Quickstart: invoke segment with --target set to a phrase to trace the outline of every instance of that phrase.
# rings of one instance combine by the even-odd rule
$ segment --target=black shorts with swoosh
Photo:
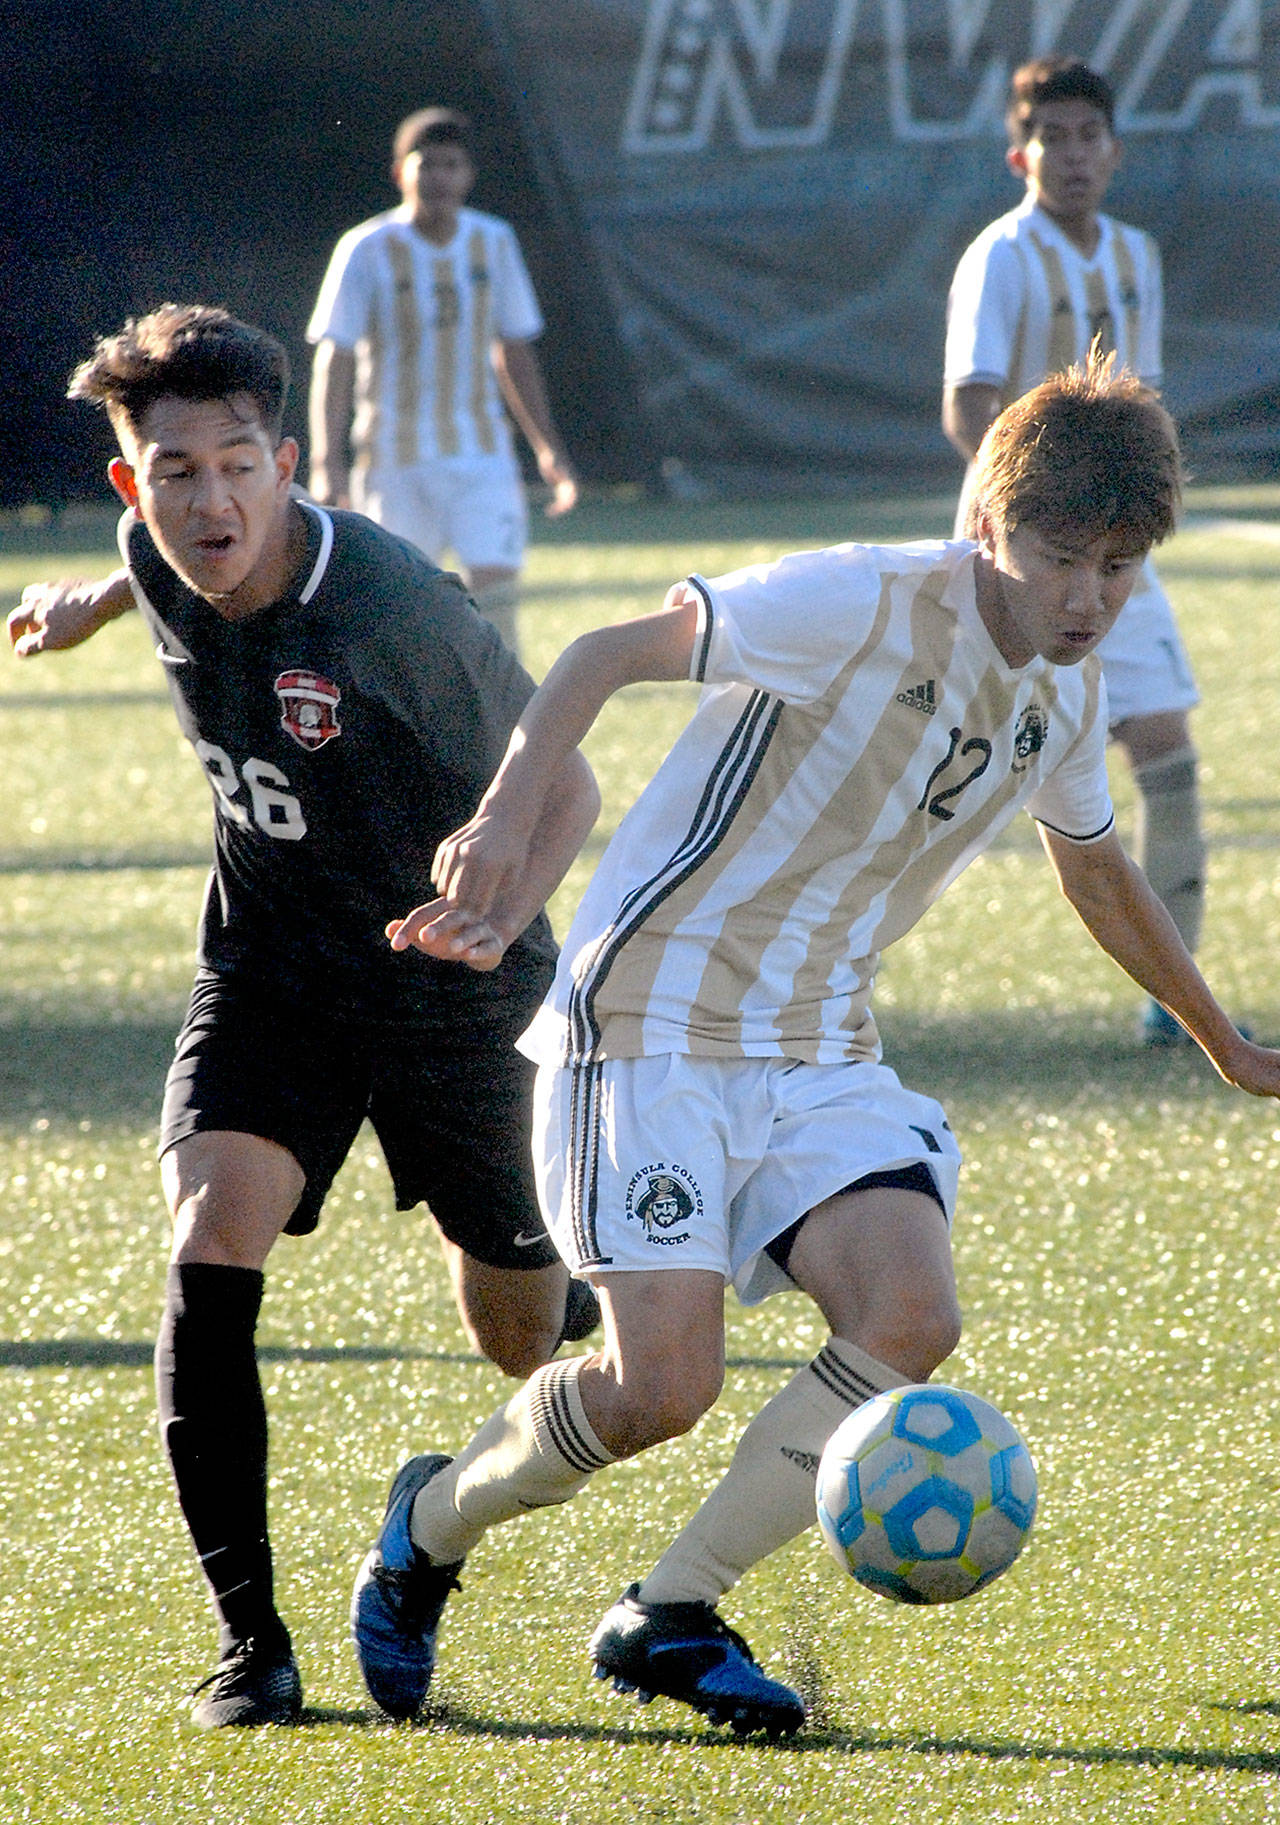
[[[286,1148],[301,1165],[308,1183],[286,1231],[303,1235],[316,1227],[325,1196],[367,1116],[379,1139],[391,1174],[398,1210],[425,1202],[443,1233],[475,1259],[494,1266],[533,1271],[558,1260],[539,1215],[530,1152],[530,1105],[534,1066],[515,1049],[515,1039],[534,1009],[511,1009],[510,1023],[484,1019],[461,1031],[354,1019],[325,1006],[322,998],[285,997],[242,976],[199,971],[165,1087],[159,1152],[198,1131],[228,1130],[261,1136]]]

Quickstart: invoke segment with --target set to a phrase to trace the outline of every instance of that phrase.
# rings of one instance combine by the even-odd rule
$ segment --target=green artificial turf
[[[166,1226],[152,1158],[160,1081],[184,999],[210,829],[206,786],[180,740],[140,624],[126,619],[77,653],[0,665],[0,1368],[0,1517],[0,1821],[110,1825],[370,1825],[451,1822],[953,1825],[1280,1822],[1280,1674],[1275,1592],[1280,1550],[1277,1199],[1280,1109],[1227,1090],[1198,1055],[1144,1053],[1134,1035],[1142,997],[1091,944],[1062,901],[1025,819],[885,961],[879,1000],[888,1055],[906,1081],[944,1099],[967,1158],[955,1242],[967,1333],[941,1377],[984,1393],[1020,1424],[1039,1467],[1041,1516],[1023,1560],[987,1593],[939,1610],[901,1609],[851,1586],[810,1534],[758,1569],[724,1604],[768,1668],[802,1686],[813,1723],[791,1745],[740,1744],[663,1700],[642,1711],[591,1680],[583,1645],[600,1612],[653,1558],[721,1469],[745,1420],[823,1340],[800,1295],[728,1313],[730,1366],[723,1398],[691,1436],[603,1474],[578,1501],[493,1533],[475,1553],[447,1617],[431,1714],[416,1727],[381,1722],[364,1694],[345,1635],[348,1591],[396,1466],[412,1450],[457,1447],[508,1385],[466,1350],[426,1218],[394,1214],[375,1141],[362,1135],[312,1240],[282,1242],[273,1258],[259,1341],[273,1429],[273,1524],[281,1597],[302,1664],[308,1706],[299,1729],[201,1735],[187,1725],[184,1696],[212,1665],[210,1617],[155,1440],[149,1359],[164,1273]],[[1188,526],[1160,558],[1206,699],[1196,718],[1212,861],[1202,964],[1230,1009],[1280,1041],[1280,795],[1271,774],[1280,679],[1280,489],[1195,491]],[[944,533],[947,503],[683,508],[605,501],[546,531],[530,555],[523,624],[535,673],[583,626],[656,606],[668,582],[846,536],[893,538]],[[612,827],[689,711],[688,687],[644,687],[608,707],[590,741]],[[0,563],[7,601],[30,576],[111,568],[111,547],[52,529],[45,547],[25,528]],[[602,841],[598,832],[553,906],[560,930]],[[1133,793],[1117,768],[1116,796],[1127,824]]]

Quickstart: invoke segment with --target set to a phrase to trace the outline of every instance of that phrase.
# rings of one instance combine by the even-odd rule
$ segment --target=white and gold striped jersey
[[[1088,259],[1045,212],[1029,200],[992,223],[970,244],[957,265],[948,300],[943,382],[950,387],[979,382],[998,387],[1004,406],[1047,377],[1085,359],[1095,337],[1101,336],[1104,352],[1115,351],[1122,364],[1156,388],[1162,380],[1162,287],[1159,251],[1153,239],[1141,230],[1099,215],[1099,240],[1094,255]]]
[[[961,541],[889,547],[850,545],[794,555],[709,582],[694,577],[701,613],[692,675],[705,686],[694,716],[606,849],[566,938],[554,987],[521,1046],[541,1063],[565,1063],[666,1053],[728,1058],[782,1056],[820,1064],[880,1055],[869,1003],[880,950],[902,934],[1022,807],[1075,841],[1096,840],[1113,824],[1105,768],[1106,702],[1096,658],[1065,669],[1038,658],[1019,670],[1005,664],[976,610],[974,545]]]
[[[375,470],[449,457],[475,458],[511,450],[510,434],[492,364],[491,347],[494,338],[527,340],[540,334],[544,323],[513,229],[498,217],[463,207],[452,242],[439,248],[413,227],[408,207],[402,206],[350,229],[335,246],[306,334],[311,342],[329,339],[356,355],[356,393],[352,440],[358,463]]]

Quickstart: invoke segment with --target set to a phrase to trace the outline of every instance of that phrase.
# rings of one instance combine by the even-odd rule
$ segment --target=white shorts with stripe
[[[868,1174],[923,1163],[931,1172],[949,1223],[954,1211],[961,1154],[939,1103],[906,1089],[889,1067],[864,1061],[820,1066],[775,1057],[726,1060],[660,1055],[581,1066],[541,1066],[534,1102],[534,1164],[542,1212],[555,1245],[572,1272],[581,1275],[669,1268],[712,1270],[733,1281],[741,1302],[751,1305],[792,1284],[763,1248],[814,1207]]]
[[[1131,717],[1191,709],[1200,699],[1171,605],[1149,558],[1116,623],[1097,648],[1107,689],[1109,722],[1113,727]]]
[[[488,457],[437,459],[400,468],[355,470],[352,477],[352,505],[391,532],[412,542],[437,564],[450,551],[465,568],[491,567],[517,570],[521,566],[527,537],[527,507],[518,465],[511,454]]]

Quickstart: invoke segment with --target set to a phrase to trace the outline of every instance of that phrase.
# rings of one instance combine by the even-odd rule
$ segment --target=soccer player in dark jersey
[[[109,476],[127,508],[119,531],[124,567],[99,585],[34,585],[8,623],[19,656],[76,645],[135,602],[148,623],[180,723],[213,787],[216,851],[201,922],[196,981],[164,1093],[159,1165],[175,1236],[156,1356],[161,1433],[219,1622],[219,1664],[192,1716],[205,1727],[285,1721],[299,1713],[302,1691],[288,1633],[274,1605],[267,1523],[267,1423],[253,1345],[266,1259],[278,1235],[314,1229],[325,1194],[367,1115],[380,1138],[401,1208],[430,1203],[470,1340],[510,1375],[526,1376],[582,1325],[566,1312],[567,1277],[541,1223],[529,1162],[530,1067],[513,1046],[550,982],[555,949],[542,904],[595,819],[599,799],[585,763],[568,766],[541,835],[541,854],[504,910],[512,947],[492,974],[388,946],[387,919],[428,890],[435,847],[464,820],[492,774],[533,685],[454,579],[363,517],[314,507],[292,489],[298,446],[280,433],[289,366],[279,343],[216,308],[167,305],[103,341],[73,378],[70,396],[105,405],[121,447]]]

